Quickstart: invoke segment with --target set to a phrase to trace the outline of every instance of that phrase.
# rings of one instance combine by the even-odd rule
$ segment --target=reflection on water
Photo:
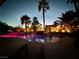
[[[39,35],[35,35],[33,36],[29,35],[27,36],[23,36],[22,38],[30,42],[35,42],[44,43],[45,42],[50,43],[51,42],[52,43],[61,41],[63,38],[64,37],[58,36],[52,36],[52,38],[48,37],[46,37]]]
[[[20,33],[16,34],[18,33],[9,33],[11,34],[0,35],[0,37],[4,37],[8,38],[6,37],[13,38],[20,38],[25,40],[29,42],[40,42],[38,43],[42,42],[40,43],[49,42],[47,43],[52,42],[50,43],[58,42],[64,38],[61,36],[52,36],[54,35],[50,36],[47,36],[34,34],[28,34],[28,35]]]
[[[60,38],[58,37],[52,37],[51,43],[52,42],[56,42],[60,41]]]

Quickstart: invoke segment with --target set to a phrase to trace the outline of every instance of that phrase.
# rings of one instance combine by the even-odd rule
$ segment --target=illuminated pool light
[[[39,42],[39,39],[36,39],[36,42]]]
[[[44,39],[40,39],[40,42],[43,43],[44,43]]]
[[[60,41],[59,37],[52,37],[51,43],[52,41],[52,43],[59,42]]]

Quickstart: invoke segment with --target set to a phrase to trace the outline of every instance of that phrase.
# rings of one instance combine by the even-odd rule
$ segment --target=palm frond
[[[67,4],[71,3],[70,2],[70,0],[67,0]]]
[[[40,0],[39,3],[38,9],[40,12],[42,8],[42,4]]]
[[[71,0],[71,4],[72,3],[76,0]]]
[[[44,10],[46,12],[47,12],[45,8]]]
[[[47,6],[49,6],[49,1],[46,1],[45,4]]]
[[[49,8],[49,3],[48,5],[49,1],[44,0],[40,0],[42,1],[39,1],[39,5],[38,8],[40,12],[42,8],[44,8],[45,13],[47,8],[47,10],[51,8]]]
[[[41,5],[39,5],[38,8],[39,11],[41,11]]]
[[[47,7],[45,8],[49,10],[50,9],[48,5]]]

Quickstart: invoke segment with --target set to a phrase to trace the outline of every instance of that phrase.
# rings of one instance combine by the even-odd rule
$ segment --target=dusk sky
[[[7,0],[0,8],[0,21],[5,22],[9,25],[14,26],[22,25],[21,24],[20,20],[21,16],[26,15],[27,15],[32,19],[34,16],[37,17],[40,23],[43,23],[42,20],[43,22],[42,17],[42,12],[39,12],[38,9],[38,1],[40,0]],[[50,8],[51,9],[46,12],[46,24],[49,25],[53,24],[54,21],[59,19],[56,17],[60,17],[61,14],[66,11],[70,10],[74,10],[74,8],[73,4],[66,4],[66,0],[48,0],[46,0],[51,2],[49,4]]]

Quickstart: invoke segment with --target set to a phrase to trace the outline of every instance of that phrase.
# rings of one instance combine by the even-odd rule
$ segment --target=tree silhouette
[[[21,17],[21,23],[22,25],[25,24],[26,31],[28,27],[28,24],[32,23],[31,22],[30,17],[26,15],[25,15]]]
[[[61,20],[62,20],[63,23],[69,23],[74,20],[76,19],[74,19],[76,16],[75,12],[71,11],[66,11],[68,12],[62,13],[62,16],[58,18]]]
[[[2,6],[6,0],[0,0],[0,6]]]
[[[37,17],[33,17],[32,21],[33,19],[32,26],[32,27],[35,33],[36,33],[37,29],[39,26],[38,27],[39,23],[39,20],[38,22]]]
[[[8,33],[9,27],[7,24],[0,21],[0,34],[3,34]]]
[[[79,18],[76,16],[79,16],[75,13],[77,12],[72,11],[68,11],[64,13],[62,13],[62,16],[58,18],[61,20],[62,20],[63,24],[69,24],[71,27],[74,26],[72,29],[73,30],[78,27],[76,26],[79,25]]]
[[[79,12],[78,9],[79,11],[79,0],[67,0],[67,4],[72,3],[70,4],[74,4],[74,5],[76,12]]]
[[[59,20],[55,20],[57,21],[54,21],[53,25],[56,26],[64,24],[63,23],[63,22]]]
[[[24,23],[28,23],[28,22],[30,18],[29,16],[25,15],[21,17],[21,22],[22,26]]]
[[[43,15],[43,23],[44,29],[44,31],[46,26],[45,25],[45,14],[46,10],[49,10],[49,3],[48,5],[49,1],[44,0],[40,0],[39,3],[39,4],[38,8],[40,12],[42,9]]]

